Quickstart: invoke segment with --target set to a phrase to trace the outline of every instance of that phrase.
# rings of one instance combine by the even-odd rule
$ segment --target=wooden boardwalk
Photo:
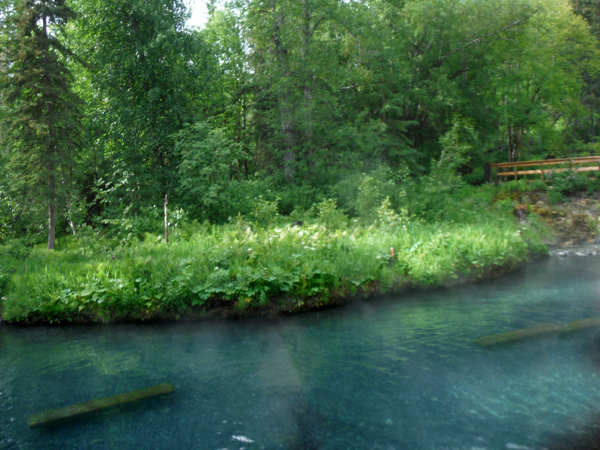
[[[600,170],[600,156],[588,156],[590,157],[566,158],[515,162],[490,164],[488,170],[486,167],[486,181],[490,182],[507,181],[509,177],[514,177],[515,181],[520,176],[527,178],[528,175],[541,175],[541,179],[545,180],[547,175],[550,171],[559,172],[567,170],[573,170],[577,172],[596,171]]]

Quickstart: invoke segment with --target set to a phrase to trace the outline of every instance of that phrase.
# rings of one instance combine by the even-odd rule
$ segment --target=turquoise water
[[[600,328],[565,337],[540,338],[492,349],[480,348],[471,340],[487,335],[546,322],[562,323],[600,315],[600,257],[547,258],[502,279],[446,290],[407,293],[400,296],[358,302],[336,309],[276,319],[251,319],[169,324],[20,328],[0,325],[0,449],[307,449],[451,449],[469,450],[593,448],[600,411]],[[174,383],[177,393],[49,428],[29,430],[28,415],[166,382]]]

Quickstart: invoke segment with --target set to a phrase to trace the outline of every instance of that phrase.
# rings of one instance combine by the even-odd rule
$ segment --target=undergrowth
[[[377,217],[371,225],[350,220],[336,209],[335,202],[325,201],[317,206],[316,213],[300,226],[288,225],[265,200],[259,199],[255,210],[265,212],[253,223],[240,216],[226,225],[184,224],[169,245],[155,235],[147,235],[144,240],[131,239],[124,243],[100,237],[82,253],[78,239],[64,240],[63,249],[51,252],[39,248],[29,249],[25,255],[19,247],[4,245],[0,251],[0,280],[2,291],[2,315],[9,321],[66,321],[83,318],[98,321],[125,319],[141,319],[182,312],[189,307],[219,305],[237,309],[268,307],[297,309],[309,302],[312,306],[328,303],[331,299],[352,295],[361,289],[383,291],[406,285],[437,286],[464,277],[475,276],[485,269],[522,263],[533,252],[546,252],[535,219],[524,225],[517,224],[511,213],[513,206],[499,202],[486,213],[472,214],[463,208],[466,219],[462,222],[446,221],[431,223],[410,216],[406,210],[395,213],[387,198],[376,212]]]

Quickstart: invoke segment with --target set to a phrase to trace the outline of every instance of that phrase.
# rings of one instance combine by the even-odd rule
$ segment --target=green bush
[[[347,216],[337,208],[337,201],[334,199],[326,199],[315,206],[317,213],[317,217],[319,221],[327,230],[344,228],[347,222]]]
[[[184,206],[191,212],[193,217],[197,219],[207,219],[223,223],[228,219],[230,206],[236,185],[240,184],[241,174],[241,164],[248,157],[241,149],[240,145],[228,139],[226,131],[221,129],[213,129],[208,123],[198,122],[191,125],[186,125],[175,137],[175,146],[174,151],[181,159],[178,172],[179,178],[178,194]],[[237,183],[232,183],[231,171],[234,166],[237,170]]]
[[[5,244],[0,246],[0,258],[13,258],[19,260],[23,260],[27,259],[32,250],[30,246],[28,246],[18,239],[10,239]]]
[[[510,193],[525,192],[529,189],[527,183],[523,180],[512,180],[502,184],[501,191],[503,193]]]
[[[564,197],[562,193],[559,190],[555,189],[551,189],[550,191],[549,189],[547,196],[549,204],[558,204],[564,201]]]
[[[261,194],[253,203],[253,210],[251,214],[255,223],[259,225],[267,228],[278,220],[280,216],[279,213],[279,197],[274,201],[265,200]]]
[[[377,208],[386,197],[390,197],[397,188],[392,178],[388,168],[382,168],[370,174],[363,174],[358,187],[358,196],[355,204],[355,208],[361,218],[370,223],[377,219]]]
[[[473,185],[479,185],[485,182],[484,172],[484,168],[476,168],[471,173],[463,175],[463,180],[467,183]]]
[[[600,191],[600,171],[594,171],[589,174],[587,182],[588,184],[588,191],[591,193]]]
[[[546,191],[548,190],[548,186],[544,181],[540,180],[533,180],[529,185],[529,189],[532,191]]]
[[[406,231],[407,227],[410,223],[410,219],[406,208],[404,208],[398,213],[392,209],[390,201],[388,196],[381,205],[378,211],[379,225],[382,230],[388,232],[397,232]]]
[[[553,190],[559,191],[563,194],[572,194],[578,192],[583,192],[588,191],[588,178],[586,174],[581,172],[577,172],[573,170],[566,170],[561,172],[552,171],[548,174],[547,179],[552,182]]]

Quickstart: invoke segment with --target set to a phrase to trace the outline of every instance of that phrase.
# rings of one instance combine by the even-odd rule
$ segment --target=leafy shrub
[[[484,169],[478,167],[473,170],[473,172],[466,174],[462,176],[464,181],[469,184],[474,185],[479,185],[483,183],[484,183],[485,179]]]
[[[393,186],[393,182],[382,177],[381,174],[368,175],[364,174],[360,182],[358,189],[358,197],[356,203],[356,209],[360,217],[370,222],[376,219],[377,207],[381,202],[385,191],[385,184],[388,188]]]
[[[529,189],[533,191],[544,191],[548,190],[548,186],[544,181],[540,180],[533,180],[529,185]]]
[[[319,223],[323,224],[328,231],[334,228],[340,229],[344,227],[347,221],[347,218],[345,214],[337,208],[337,201],[334,199],[326,199],[315,206]]]
[[[178,193],[187,209],[191,210],[193,217],[223,222],[228,219],[231,182],[231,172],[233,167],[238,172],[238,181],[241,177],[240,165],[247,155],[241,150],[239,145],[227,138],[225,131],[220,129],[212,129],[210,125],[204,122],[198,122],[192,125],[188,125],[175,136],[175,152],[182,158],[178,170],[180,181]]]
[[[502,193],[509,193],[526,192],[528,189],[528,184],[523,180],[511,180],[503,183],[501,190]]]
[[[253,203],[253,210],[251,214],[254,218],[255,223],[267,227],[272,224],[276,222],[279,217],[278,205],[280,199],[278,198],[274,201],[265,200],[261,194]]]
[[[585,173],[572,170],[566,170],[561,172],[551,171],[548,175],[547,179],[552,181],[553,189],[558,191],[563,194],[572,194],[578,192],[583,192],[588,190],[588,178]]]
[[[155,206],[147,206],[140,208],[139,214],[135,214],[130,207],[123,210],[121,217],[103,218],[102,223],[108,226],[109,233],[114,234],[122,241],[126,242],[130,242],[134,239],[142,239],[147,233],[156,234],[164,230],[164,211],[162,207]]]
[[[410,221],[407,209],[404,208],[398,213],[392,209],[389,197],[387,197],[383,202],[378,211],[379,225],[383,231],[390,232],[399,231],[401,230],[406,231]]]
[[[24,244],[21,240],[17,239],[12,239],[7,241],[4,245],[0,246],[0,257],[7,257],[19,260],[26,260],[31,252],[31,247]]]
[[[551,189],[550,191],[549,189],[547,196],[549,204],[558,204],[564,201],[564,197],[562,193],[559,190],[555,189]]]
[[[588,184],[588,188],[589,192],[596,192],[600,191],[600,171],[594,171],[589,174],[587,182]]]

